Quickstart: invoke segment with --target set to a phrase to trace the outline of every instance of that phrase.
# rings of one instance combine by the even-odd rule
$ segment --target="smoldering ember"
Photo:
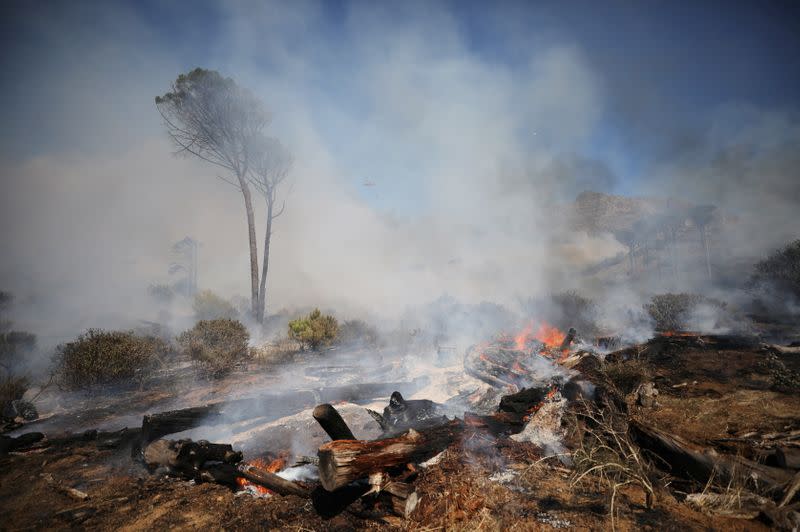
[[[0,218],[0,530],[74,529],[79,530],[798,530],[800,526],[800,12],[796,2],[625,2],[278,1],[10,1],[3,4]]]

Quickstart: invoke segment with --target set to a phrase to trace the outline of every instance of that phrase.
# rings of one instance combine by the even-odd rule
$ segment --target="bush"
[[[169,351],[169,347],[163,340],[148,336],[137,336],[131,331],[105,331],[98,329],[90,329],[75,340],[57,347],[55,359],[58,382],[63,386],[70,389],[81,389],[100,384],[114,384],[138,381],[140,383],[149,376],[159,359]]]
[[[695,294],[682,293],[676,294],[669,293],[653,296],[650,303],[646,304],[644,308],[654,321],[656,330],[661,331],[676,331],[687,330],[694,313],[700,305],[704,305],[721,309],[725,308],[725,303],[714,299]]]
[[[23,377],[17,377],[8,375],[0,379],[0,413],[5,412],[9,404],[13,401],[21,399],[22,397],[29,387],[29,383],[27,379]]]
[[[316,350],[323,345],[327,345],[334,341],[338,334],[339,328],[337,320],[332,315],[323,315],[318,309],[314,309],[308,316],[290,321],[288,325],[289,333],[289,337],[298,341],[311,349]]]
[[[593,334],[597,331],[596,320],[597,309],[595,304],[592,300],[581,295],[576,291],[572,290],[550,295],[556,315],[551,318],[551,321],[562,330],[566,330],[572,326],[581,334],[587,335]]]
[[[640,384],[650,381],[652,376],[650,366],[642,360],[633,359],[631,360],[607,363],[602,366],[602,373],[611,384],[620,392],[624,395],[630,394],[636,390]]]
[[[250,348],[250,354],[254,361],[266,367],[277,366],[292,361],[302,347],[300,343],[290,338],[285,337],[275,342],[264,343]]]
[[[379,346],[380,340],[378,330],[374,327],[361,320],[348,320],[343,322],[339,328],[335,343],[345,346],[360,346],[374,348]]]
[[[794,294],[795,296],[800,297],[800,240],[796,240],[785,247],[776,251],[771,255],[755,265],[755,272],[753,276],[753,282],[768,282],[780,289],[788,291]]]
[[[228,301],[209,290],[204,290],[196,295],[192,305],[195,315],[195,317],[198,321],[223,319],[232,320],[238,319],[239,313]]]
[[[249,334],[244,325],[239,321],[228,319],[215,319],[213,320],[201,320],[191,329],[185,331],[178,337],[178,341],[182,348],[184,353],[190,357],[206,376],[213,378],[219,378],[229,373],[236,364],[248,358],[249,354],[248,346]]]

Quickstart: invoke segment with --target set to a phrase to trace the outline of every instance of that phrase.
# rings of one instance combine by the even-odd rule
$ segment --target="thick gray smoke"
[[[127,327],[159,318],[147,285],[169,281],[170,245],[188,234],[200,241],[200,286],[230,297],[248,293],[246,232],[241,197],[216,176],[215,169],[192,159],[175,159],[152,100],[179,74],[197,66],[215,69],[253,90],[275,114],[271,129],[293,152],[295,162],[286,213],[276,224],[268,290],[268,310],[319,305],[350,316],[399,317],[410,308],[447,294],[471,305],[487,301],[513,306],[521,297],[576,287],[601,293],[595,285],[576,276],[585,267],[626,250],[610,234],[590,235],[569,229],[570,203],[581,190],[615,187],[614,172],[587,149],[609,102],[602,75],[568,34],[526,49],[522,67],[504,64],[474,50],[464,30],[446,8],[424,3],[403,10],[401,18],[380,7],[357,3],[349,10],[334,46],[320,46],[317,32],[325,9],[322,4],[300,2],[277,5],[219,5],[218,38],[204,50],[168,46],[136,12],[118,6],[51,10],[27,21],[28,29],[51,45],[47,54],[32,53],[25,79],[43,106],[42,121],[7,120],[23,139],[33,139],[38,129],[47,132],[40,145],[3,153],[0,247],[3,251],[0,284],[26,303],[15,318],[18,326],[59,342],[88,327]],[[797,231],[797,118],[753,109],[739,122],[737,113],[721,115],[701,144],[653,170],[653,193],[712,202],[741,218],[744,238],[729,245],[755,244],[758,253]],[[108,25],[84,34],[87,13]],[[614,302],[620,307],[641,305],[637,295]],[[527,28],[509,29],[509,40],[524,39]],[[768,238],[751,239],[771,226]]]

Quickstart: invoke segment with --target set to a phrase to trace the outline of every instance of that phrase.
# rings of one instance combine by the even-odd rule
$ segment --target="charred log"
[[[686,441],[676,435],[672,435],[654,427],[649,426],[637,421],[631,421],[630,427],[637,443],[643,448],[653,453],[661,459],[658,463],[667,464],[672,474],[705,483],[713,476],[724,484],[734,481],[738,477],[744,476],[752,480],[769,492],[781,493],[785,485],[792,479],[792,474],[786,470],[767,466],[741,457],[718,454],[712,450]]]
[[[234,465],[242,460],[242,452],[233,451],[231,444],[224,444],[210,443],[203,440],[196,442],[189,440],[178,440],[178,441],[159,439],[149,444],[144,451],[144,458],[146,465],[152,469],[166,467],[172,472],[178,472],[191,475],[200,470],[206,462],[222,462]]]
[[[570,327],[561,344],[559,349],[563,352],[569,349],[577,334],[577,332],[575,328]]]
[[[316,406],[312,414],[314,418],[322,427],[332,440],[354,440],[356,439],[352,432],[337,410],[331,405],[326,403]]]
[[[390,398],[389,404],[384,410],[382,418],[389,429],[399,430],[403,430],[424,424],[425,422],[441,418],[440,410],[441,406],[429,400],[405,400],[400,392],[394,391]]]
[[[30,447],[40,442],[45,438],[44,434],[40,432],[29,432],[21,435],[15,438],[13,437],[0,436],[0,454],[5,454]]]
[[[374,473],[412,462],[422,461],[440,452],[456,439],[463,431],[464,423],[458,420],[426,429],[410,430],[400,436],[372,441],[352,440],[342,440],[329,442],[321,446],[318,453],[320,461],[319,470],[322,486],[330,492],[343,487],[358,479],[365,478]]]

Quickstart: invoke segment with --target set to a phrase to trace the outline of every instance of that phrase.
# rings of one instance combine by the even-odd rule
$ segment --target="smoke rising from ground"
[[[159,319],[146,286],[169,280],[170,246],[188,234],[200,241],[200,285],[228,297],[248,293],[246,227],[239,193],[215,177],[214,169],[197,161],[173,157],[153,102],[178,74],[199,66],[215,69],[254,91],[275,114],[270,133],[279,136],[295,155],[286,212],[276,223],[267,298],[268,312],[285,307],[321,306],[344,314],[399,318],[410,308],[446,294],[471,304],[490,301],[513,306],[522,297],[570,288],[595,289],[574,272],[625,250],[609,235],[589,235],[569,229],[567,205],[581,190],[619,188],[618,177],[596,148],[606,114],[620,106],[613,87],[588,48],[563,31],[518,48],[523,58],[511,65],[476,47],[454,11],[441,4],[421,3],[395,9],[352,3],[331,37],[324,3],[263,4],[215,4],[214,39],[193,48],[187,41],[171,47],[142,15],[124,7],[82,7],[69,14],[58,8],[26,21],[51,47],[46,54],[17,46],[31,63],[19,76],[43,103],[42,121],[6,120],[26,140],[39,128],[47,132],[39,146],[4,153],[1,250],[0,284],[25,303],[16,318],[18,326],[62,342],[88,327],[130,327],[142,319]],[[648,176],[630,190],[711,202],[742,219],[731,245],[756,255],[798,232],[797,116],[753,108],[743,112],[722,110],[701,140],[644,169]],[[505,39],[524,44],[528,30],[509,25]],[[106,22],[106,29],[88,31],[83,16]],[[641,306],[635,293],[617,306]],[[751,239],[766,227],[774,228],[767,239]],[[263,220],[263,205],[257,204],[257,219]]]

